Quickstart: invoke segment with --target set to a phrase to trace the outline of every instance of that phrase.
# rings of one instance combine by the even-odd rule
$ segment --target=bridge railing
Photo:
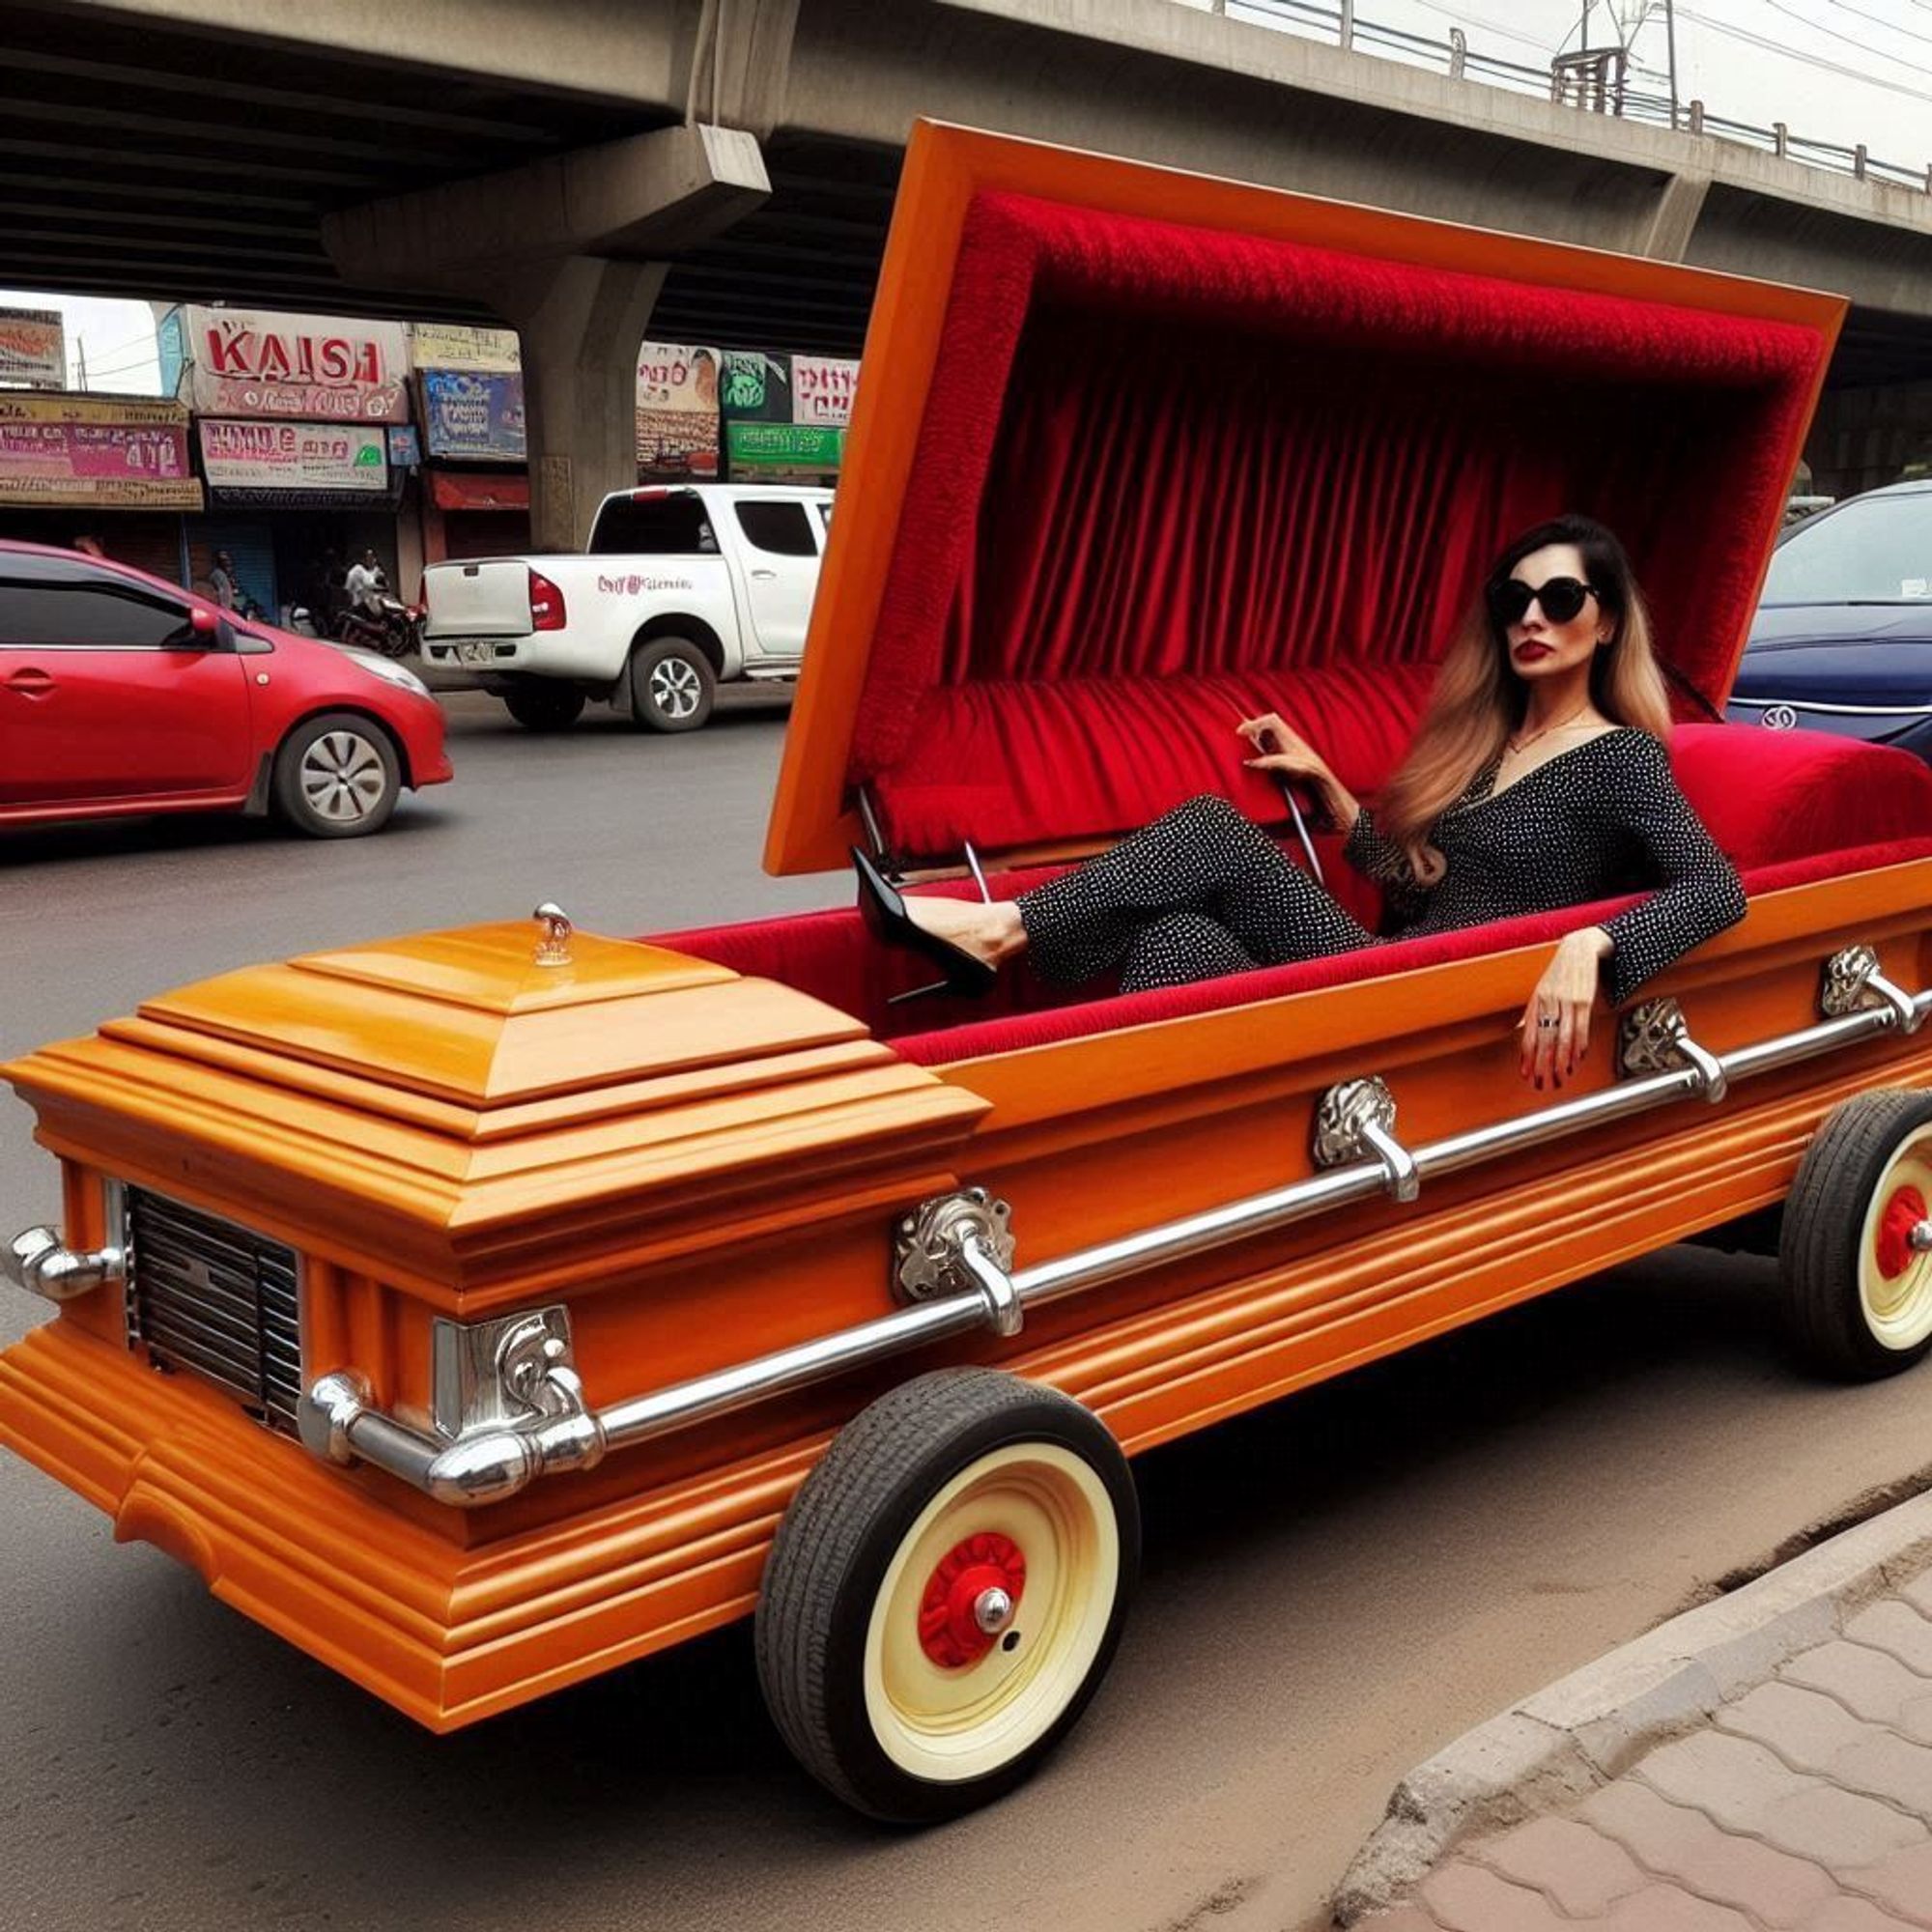
[[[1932,165],[1909,166],[1870,156],[1865,144],[1847,146],[1792,133],[1784,122],[1762,127],[1711,114],[1700,99],[1673,103],[1668,96],[1632,84],[1632,77],[1654,84],[1665,78],[1651,69],[1631,63],[1626,49],[1612,48],[1565,57],[1538,67],[1472,49],[1460,27],[1441,40],[1377,22],[1358,14],[1352,4],[1327,5],[1319,0],[1206,0],[1212,13],[1333,43],[1353,51],[1628,120],[1731,142],[1811,166],[1932,194]]]

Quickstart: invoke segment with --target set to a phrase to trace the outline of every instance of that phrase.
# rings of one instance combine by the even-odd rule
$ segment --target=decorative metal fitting
[[[1916,1033],[1923,1019],[1914,999],[1882,974],[1876,950],[1862,943],[1842,950],[1825,962],[1819,1006],[1827,1017],[1841,1017],[1879,1007],[1890,1009],[1901,1032]]]
[[[350,1441],[350,1426],[370,1407],[374,1392],[367,1378],[355,1371],[343,1371],[320,1378],[298,1402],[297,1418],[301,1440],[312,1455],[342,1466],[352,1466],[357,1459]]]
[[[899,1298],[913,1302],[928,1301],[947,1294],[981,1292],[982,1284],[969,1264],[964,1249],[971,1237],[1003,1273],[1011,1269],[1015,1250],[1009,1203],[992,1198],[984,1188],[976,1187],[931,1199],[899,1221],[895,1236],[894,1280]]]
[[[1316,1110],[1312,1145],[1313,1159],[1319,1168],[1329,1169],[1371,1158],[1383,1167],[1386,1189],[1397,1202],[1410,1203],[1420,1195],[1420,1176],[1413,1156],[1394,1136],[1398,1106],[1387,1084],[1378,1076],[1367,1076],[1337,1084],[1324,1093]]]
[[[1665,996],[1637,1004],[1625,1014],[1619,1028],[1618,1065],[1624,1077],[1637,1077],[1693,1067],[1699,1076],[1698,1094],[1713,1105],[1724,1099],[1729,1078],[1719,1059],[1693,1039],[1677,1000]]]
[[[557,904],[547,901],[535,908],[532,917],[542,924],[543,931],[533,954],[534,964],[545,967],[557,967],[573,963],[571,945],[574,929],[571,920]]]
[[[986,1635],[1000,1635],[1012,1621],[1016,1606],[1009,1593],[996,1585],[983,1590],[974,1602],[973,1618],[978,1629]]]
[[[438,1435],[455,1441],[496,1429],[527,1427],[535,1422],[563,1418],[581,1407],[566,1307],[558,1304],[469,1324],[439,1318],[434,1322],[432,1340],[433,1418]]]
[[[72,1251],[64,1246],[54,1229],[39,1225],[15,1236],[0,1259],[0,1270],[25,1291],[59,1304],[103,1286],[125,1283],[125,1250],[116,1244],[90,1251]]]
[[[1916,1223],[1909,1233],[1907,1238],[1908,1247],[1915,1253],[1932,1252],[1932,1218]]]

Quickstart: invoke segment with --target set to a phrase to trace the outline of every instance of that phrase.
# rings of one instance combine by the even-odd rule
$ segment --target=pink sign
[[[793,419],[798,424],[839,426],[848,424],[860,368],[858,360],[793,355],[792,363]]]
[[[0,394],[0,500],[51,504],[201,508],[202,493],[188,467],[185,414],[176,405]]]

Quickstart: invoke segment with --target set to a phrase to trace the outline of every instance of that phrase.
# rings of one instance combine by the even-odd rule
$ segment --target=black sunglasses
[[[1536,587],[1513,577],[1492,585],[1487,596],[1492,618],[1505,626],[1522,622],[1532,603],[1540,605],[1546,618],[1553,623],[1567,623],[1578,615],[1588,598],[1599,595],[1592,586],[1571,576],[1554,576]]]

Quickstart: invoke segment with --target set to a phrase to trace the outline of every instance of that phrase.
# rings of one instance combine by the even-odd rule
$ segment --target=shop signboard
[[[423,369],[418,378],[422,394],[422,419],[430,457],[522,463],[526,455],[524,384],[520,374]]]
[[[728,455],[734,471],[746,467],[817,472],[838,469],[841,461],[844,430],[830,426],[732,422],[725,425]]]
[[[327,497],[332,499],[381,497],[389,490],[384,428],[360,424],[203,419],[199,425],[203,467],[211,489],[223,500],[232,501],[263,492]]]
[[[417,370],[458,370],[474,372],[518,373],[521,367],[519,336],[511,329],[438,324],[412,323],[409,330],[412,365]]]
[[[640,345],[638,366],[637,404],[638,455],[641,476],[670,480],[718,475],[719,382],[720,351],[707,347],[646,342]]]
[[[861,364],[855,359],[796,355],[791,357],[793,419],[798,424],[843,426],[849,422]]]
[[[392,469],[415,469],[420,467],[422,460],[421,442],[415,425],[390,426],[387,431],[388,461]]]
[[[66,383],[64,322],[59,312],[50,310],[0,308],[0,384],[23,384],[34,388],[63,389]]]
[[[721,391],[722,413],[726,421],[750,421],[790,423],[793,419],[792,392],[789,357],[765,353],[733,351],[725,354]]]
[[[0,502],[15,505],[116,507],[198,510],[202,507],[202,488],[189,468],[186,411],[175,402],[56,394],[0,391]]]
[[[185,311],[188,399],[203,417],[288,417],[306,421],[407,422],[409,340],[403,324],[357,319],[191,306]]]

